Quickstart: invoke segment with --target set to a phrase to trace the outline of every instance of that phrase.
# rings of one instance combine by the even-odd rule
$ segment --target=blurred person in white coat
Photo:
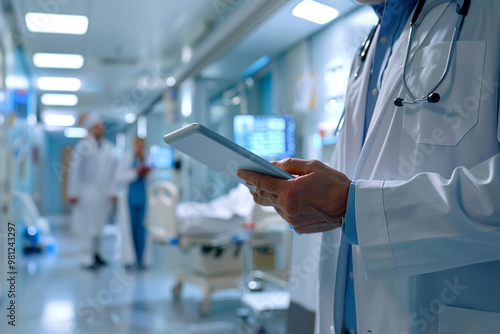
[[[82,249],[82,264],[85,268],[94,269],[105,263],[99,253],[104,226],[109,222],[113,205],[116,201],[116,182],[115,178],[117,166],[116,152],[113,144],[104,138],[104,126],[102,120],[91,112],[84,117],[82,124],[88,131],[88,136],[80,141],[73,149],[71,160],[68,184],[68,199],[73,206],[72,211],[72,229],[80,238]]]
[[[145,223],[145,217],[147,202],[147,175],[150,169],[144,157],[144,140],[136,137],[133,141],[133,150],[126,152],[118,165],[117,180],[119,186],[123,187],[118,204],[117,217],[117,221],[120,226],[122,236],[121,259],[123,264],[128,268],[135,266],[141,270],[151,263],[150,243]]]
[[[322,232],[322,253],[317,258],[320,268],[317,333],[428,334],[457,334],[500,333],[500,119],[499,108],[500,56],[500,2],[496,0],[467,1],[439,0],[359,0],[365,3],[372,3],[381,20],[374,32],[370,49],[357,55],[352,68],[345,103],[345,124],[336,146],[331,168],[317,161],[288,159],[275,164],[298,177],[291,180],[282,180],[242,170],[238,175],[257,187],[253,197],[259,204],[272,205],[300,233]],[[440,99],[411,101],[434,92],[440,94]],[[435,88],[450,61],[449,71],[442,84]],[[411,30],[410,22],[420,10]],[[456,31],[460,31],[457,42],[453,42]],[[408,103],[402,107],[402,98]]]

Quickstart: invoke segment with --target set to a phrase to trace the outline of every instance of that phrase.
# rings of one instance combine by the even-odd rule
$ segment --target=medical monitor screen
[[[267,160],[279,160],[288,157],[293,157],[295,153],[295,123],[292,117],[287,115],[277,116],[265,116],[243,115],[239,115],[234,118],[234,142]]]
[[[173,150],[169,147],[165,147],[156,145],[150,146],[150,151],[148,160],[151,167],[160,168],[169,168],[174,166],[174,154]]]

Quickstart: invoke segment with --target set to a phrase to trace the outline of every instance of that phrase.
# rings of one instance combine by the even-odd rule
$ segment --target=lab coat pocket
[[[457,145],[468,132],[477,124],[481,97],[485,51],[486,41],[457,41],[456,48],[446,79],[436,91],[442,97],[438,103],[421,103],[404,107],[404,128],[413,138],[417,143],[434,145],[451,146]],[[418,50],[408,66],[407,82],[410,90],[417,99],[426,95],[438,82],[446,66],[450,42],[431,45]]]
[[[489,333],[500,333],[500,313],[481,311],[469,309],[446,306],[442,305],[441,308],[438,323],[438,334],[466,334]]]

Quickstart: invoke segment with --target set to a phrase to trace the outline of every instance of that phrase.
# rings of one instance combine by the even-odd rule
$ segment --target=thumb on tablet
[[[307,160],[292,158],[286,158],[280,161],[272,161],[273,164],[291,174],[298,175],[304,175],[312,173],[318,166],[316,165],[321,162],[314,160]]]

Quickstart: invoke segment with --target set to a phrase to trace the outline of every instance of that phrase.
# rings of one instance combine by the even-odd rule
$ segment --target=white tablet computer
[[[253,171],[272,176],[284,179],[290,179],[294,177],[287,172],[222,136],[200,124],[196,123],[191,124],[164,136],[164,141],[172,147],[188,155],[232,180],[245,184],[245,182],[237,176],[237,171],[241,169]]]

